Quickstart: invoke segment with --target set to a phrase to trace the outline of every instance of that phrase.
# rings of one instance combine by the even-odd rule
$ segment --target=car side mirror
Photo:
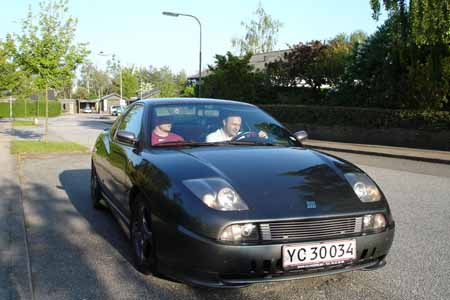
[[[119,142],[131,145],[131,146],[135,146],[137,143],[138,142],[136,137],[134,133],[127,131],[118,130],[116,137]]]
[[[299,131],[295,133],[294,134],[298,141],[301,142],[306,141],[304,140],[308,139],[308,135],[307,132],[302,130],[303,131]]]

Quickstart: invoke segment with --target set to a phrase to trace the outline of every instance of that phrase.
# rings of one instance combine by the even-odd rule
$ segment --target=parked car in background
[[[125,108],[122,106],[118,105],[116,106],[111,106],[111,115],[113,116],[117,116],[121,114],[125,111]]]
[[[91,106],[87,106],[81,110],[83,113],[91,113],[94,111],[89,107]]]
[[[91,173],[91,200],[94,207],[99,208],[106,203],[130,237],[136,268],[144,274],[154,273],[189,284],[213,287],[241,287],[252,283],[304,278],[357,270],[373,270],[384,266],[394,237],[395,225],[387,200],[379,187],[363,170],[348,162],[327,154],[303,147],[302,142],[308,135],[303,131],[292,133],[272,117],[255,106],[241,102],[207,99],[181,99],[144,100],[133,103],[122,116],[117,118],[111,129],[100,134],[93,149]]]

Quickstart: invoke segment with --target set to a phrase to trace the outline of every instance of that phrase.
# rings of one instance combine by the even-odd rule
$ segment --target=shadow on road
[[[42,130],[38,127],[33,127],[33,129],[17,128],[13,128],[7,129],[3,131],[3,134],[19,139],[33,139],[35,140],[40,139],[44,136],[42,132],[38,132]]]
[[[90,200],[90,169],[79,169],[77,170],[67,170],[62,172],[59,179],[71,202],[77,211],[87,220],[94,231],[110,244],[130,263],[132,263],[132,253],[127,239],[120,226],[114,219],[107,208],[100,210],[93,209]]]
[[[0,200],[0,298],[7,292],[10,298],[6,299],[24,299],[30,297],[30,294],[27,269],[28,258],[26,254],[26,247],[24,243],[24,238],[22,213],[22,209],[18,195],[20,188],[16,182],[6,178],[1,178],[0,183],[0,189],[1,193]]]
[[[80,126],[85,127],[92,129],[108,129],[112,126],[113,122],[114,121],[106,120],[100,120],[96,119],[98,120],[77,120],[77,124]]]
[[[100,210],[96,210],[92,208],[89,196],[90,173],[90,169],[77,169],[75,170],[65,170],[59,176],[62,186],[58,188],[65,190],[70,201],[79,214],[87,221],[94,232],[106,241],[128,262],[129,267],[133,268],[131,247],[129,241],[119,225],[111,214],[108,209]],[[151,282],[145,282],[151,290],[156,290],[159,295],[160,299],[172,299],[176,296],[182,296],[181,298],[186,299],[186,296],[190,294],[188,298],[197,299],[241,299],[241,290],[237,289],[225,290],[197,288],[175,283],[165,280],[159,280],[155,281],[151,280]],[[145,276],[137,275],[140,280],[147,278]],[[170,285],[176,285],[175,289]]]

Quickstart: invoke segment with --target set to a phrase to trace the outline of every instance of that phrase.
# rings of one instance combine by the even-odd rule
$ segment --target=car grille
[[[316,220],[300,220],[265,223],[260,223],[261,236],[263,241],[277,241],[284,240],[288,241],[295,240],[302,240],[321,239],[331,237],[336,237],[359,233],[361,232],[362,226],[362,217],[349,217],[345,218],[340,218]]]

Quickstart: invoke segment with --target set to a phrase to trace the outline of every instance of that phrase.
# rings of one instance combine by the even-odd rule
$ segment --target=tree
[[[268,64],[267,69],[272,79],[276,85],[292,87],[305,86],[305,85],[310,87],[317,91],[320,90],[321,86],[328,83],[326,64],[330,51],[329,46],[318,41],[314,41],[307,43],[300,43],[291,48],[290,51],[286,52],[283,59]]]
[[[402,67],[399,57],[399,49],[393,45],[391,31],[394,25],[390,18],[360,47],[354,50],[346,75],[346,81],[342,89],[345,95],[346,105],[371,106],[390,108],[400,108],[410,105],[404,102],[408,99],[407,92],[409,88],[409,84],[406,80],[406,69]]]
[[[90,61],[85,61],[81,68],[81,79],[78,84],[82,86],[87,89],[87,98],[91,99],[100,98],[112,91],[112,85],[111,80],[107,72],[100,69],[96,66]]]
[[[160,89],[160,97],[177,97],[182,95],[186,85],[187,79],[186,73],[182,71],[177,74],[172,73],[169,67],[166,66],[158,69],[152,66],[147,67],[149,68],[140,68],[138,77],[142,80],[144,84],[149,84],[152,88],[156,88]]]
[[[139,83],[137,75],[137,73],[134,67],[123,67],[122,70],[122,92],[124,97],[129,98],[136,96],[138,92],[139,87]],[[120,84],[120,79],[118,75],[113,79],[113,84],[115,88],[120,90],[119,86]]]
[[[20,69],[16,59],[15,60],[16,47],[15,43],[11,35],[8,34],[4,42],[0,41],[0,92],[8,91],[14,94],[25,94],[29,93],[30,85],[26,82],[29,82],[28,74]]]
[[[321,68],[319,68],[323,73],[326,80],[327,84],[334,88],[339,86],[344,79],[345,73],[347,68],[351,62],[353,52],[365,42],[368,36],[362,31],[356,31],[348,35],[344,33],[339,34],[327,42],[327,47],[324,51],[323,61],[320,61]]]
[[[19,44],[17,55],[18,61],[23,68],[35,76],[35,82],[38,88],[45,91],[46,112],[45,129],[45,141],[48,141],[48,88],[58,89],[69,84],[74,76],[74,72],[77,66],[82,63],[88,52],[85,44],[75,44],[74,42],[77,20],[68,15],[68,0],[49,0],[46,2],[39,2],[40,11],[35,19],[30,7],[27,17],[22,21],[22,35],[17,37]]]
[[[73,98],[76,99],[89,99],[89,94],[88,89],[82,86],[78,86],[76,89],[75,93],[73,94]]]
[[[378,19],[383,4],[390,15],[397,15],[401,16],[398,20],[402,28],[402,34],[406,37],[408,30],[411,30],[412,35],[415,42],[420,45],[436,45],[449,44],[450,40],[450,0],[409,0],[409,2],[406,0],[370,0],[371,7],[373,12],[373,18]]]
[[[267,92],[267,82],[263,74],[254,70],[254,69],[249,63],[252,54],[250,53],[242,57],[235,56],[228,52],[225,56],[221,55],[215,55],[215,66],[208,66],[212,74],[204,78],[204,96],[211,98],[232,99],[243,100],[253,102],[260,102],[262,99],[267,100],[266,90]]]
[[[254,13],[256,20],[251,20],[250,23],[240,22],[246,33],[244,37],[232,39],[232,46],[242,55],[249,53],[255,54],[273,51],[277,43],[277,38],[279,30],[282,26],[281,22],[273,18],[268,14],[264,10],[260,2],[258,7]]]
[[[434,108],[440,108],[447,102],[450,95],[450,0],[383,0],[370,0],[374,18],[378,18],[382,6],[388,11],[391,24],[389,42],[392,48],[392,54],[396,55],[399,68],[398,69],[411,84],[410,89],[415,91],[411,95],[421,107]]]

